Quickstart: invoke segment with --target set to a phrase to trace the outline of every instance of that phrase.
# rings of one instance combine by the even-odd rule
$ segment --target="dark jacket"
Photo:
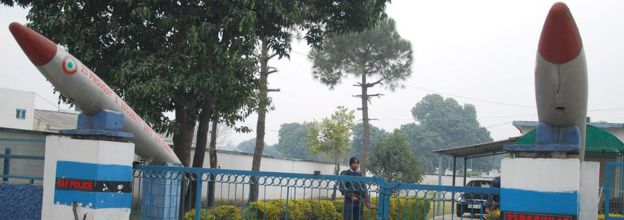
[[[345,181],[341,181],[340,183],[340,187],[339,189],[340,191],[347,201],[351,201],[351,197],[355,196],[365,201],[369,201],[369,197],[368,190],[366,184],[359,182]],[[340,175],[349,176],[364,176],[358,171],[356,171],[349,169],[341,172]]]

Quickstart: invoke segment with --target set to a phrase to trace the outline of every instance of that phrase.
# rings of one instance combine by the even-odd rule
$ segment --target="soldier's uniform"
[[[343,220],[357,220],[361,219],[362,213],[362,206],[364,205],[364,201],[368,202],[369,200],[368,190],[365,184],[358,182],[344,181],[340,183],[340,190],[344,198],[343,216]],[[340,175],[351,176],[363,176],[360,172],[356,170],[349,169],[341,172]],[[352,197],[356,196],[359,199],[356,201],[352,201]]]

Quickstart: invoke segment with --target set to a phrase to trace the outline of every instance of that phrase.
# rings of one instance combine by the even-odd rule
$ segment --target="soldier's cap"
[[[349,160],[349,164],[358,163],[359,165],[360,162],[358,158],[356,157],[351,157]]]

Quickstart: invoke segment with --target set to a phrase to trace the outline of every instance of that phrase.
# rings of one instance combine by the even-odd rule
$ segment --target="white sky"
[[[503,139],[520,134],[510,123],[515,120],[536,120],[533,73],[537,44],[545,17],[553,1],[430,1],[394,0],[387,9],[388,15],[396,20],[398,30],[402,37],[411,41],[414,53],[413,75],[405,83],[405,87],[393,93],[376,87],[372,92],[386,94],[380,99],[374,99],[370,109],[370,117],[379,119],[372,124],[387,130],[392,130],[413,121],[410,110],[422,97],[435,91],[446,97],[452,97],[462,103],[470,103],[476,105],[479,122],[490,131],[494,139]],[[620,88],[624,79],[621,74],[624,69],[624,39],[624,1],[566,1],[580,29],[586,54],[589,73],[589,115],[593,121],[624,122],[624,102],[619,100],[624,94]],[[279,126],[284,123],[309,121],[329,116],[340,104],[354,110],[359,107],[361,101],[351,96],[359,93],[358,88],[351,85],[358,80],[354,78],[346,80],[333,91],[311,77],[311,64],[306,55],[309,49],[300,41],[294,45],[290,60],[273,61],[271,65],[276,66],[280,72],[269,76],[270,88],[280,88],[281,92],[270,94],[276,109],[267,114],[266,140],[269,145],[277,142]],[[35,92],[40,95],[36,102],[36,108],[55,109],[55,105],[49,103],[43,99],[56,103],[57,97],[52,91],[52,87],[30,62],[15,42],[8,29],[9,22],[15,21],[25,23],[27,10],[19,8],[0,7],[0,87],[10,88]],[[255,136],[255,133],[237,134],[232,132],[229,143],[235,144]],[[243,124],[255,128],[256,116],[252,115]]]

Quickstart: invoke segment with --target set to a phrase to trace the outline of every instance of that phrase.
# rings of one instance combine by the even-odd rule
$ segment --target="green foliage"
[[[313,49],[310,53],[309,57],[313,60],[313,76],[324,84],[328,85],[332,88],[349,74],[357,76],[365,75],[369,77],[377,76],[377,79],[369,81],[377,81],[392,90],[399,86],[401,82],[411,75],[412,53],[411,43],[401,38],[395,27],[395,23],[390,17],[382,20],[373,28],[365,30],[361,32],[330,36],[324,44],[322,49]]]
[[[251,138],[251,139],[244,141],[238,144],[236,148],[237,149],[242,152],[249,153],[253,153],[253,152],[255,148],[255,144],[256,140],[255,138]]]
[[[207,210],[205,209],[200,210],[200,220],[210,220],[233,219],[241,219],[240,211],[238,207],[230,205],[221,205],[223,206],[218,206]],[[187,220],[194,220],[196,214],[194,209],[193,209],[185,213],[184,218]]]
[[[269,202],[262,201],[259,201],[251,203],[251,207],[249,210],[249,214],[251,215],[252,219],[280,219],[280,216],[285,216],[284,213],[285,213],[285,209],[280,209],[280,206],[275,204],[279,204],[279,202],[273,201],[267,201]]]
[[[253,202],[248,212],[252,219],[285,219],[287,213],[289,219],[340,219],[341,216],[336,212],[336,207],[334,207],[334,203],[328,200],[289,200],[287,205],[287,201],[282,199],[283,200],[274,200]],[[288,213],[286,210],[288,204]]]
[[[287,214],[289,219],[333,219],[338,220],[342,219],[342,213],[344,202],[342,199],[336,200],[288,200],[288,214],[286,210],[287,201],[282,199],[252,202],[248,208],[244,208],[242,214],[239,207],[228,205],[218,206],[207,210],[203,209],[200,212],[200,219],[205,220],[230,219],[257,219],[278,220],[285,219]],[[424,199],[410,198],[390,198],[390,219],[411,219],[424,220],[430,210],[431,205],[429,201]],[[376,218],[378,211],[365,208],[362,214],[370,219]],[[195,209],[184,214],[184,219],[194,219],[195,215]],[[371,204],[377,205],[377,198],[371,198]]]
[[[409,148],[405,135],[400,130],[396,130],[378,142],[369,159],[369,167],[373,174],[385,177],[391,181],[396,181],[413,183],[420,182],[424,173],[415,153]]]
[[[411,43],[401,38],[396,29],[394,21],[389,18],[383,18],[376,25],[359,32],[329,35],[322,48],[313,48],[308,57],[313,60],[313,77],[332,88],[350,75],[355,76],[362,79],[356,86],[362,87],[360,97],[362,102],[361,111],[362,109],[363,131],[360,157],[367,158],[368,149],[370,145],[369,141],[370,135],[368,113],[368,104],[372,97],[378,97],[382,94],[369,94],[368,89],[380,84],[392,91],[401,86],[401,82],[411,75],[412,53]],[[361,164],[361,170],[366,174],[366,161]]]
[[[309,148],[305,140],[306,135],[308,131],[308,124],[304,122],[303,124],[295,123],[285,123],[280,126],[279,135],[279,140],[275,147],[278,150],[285,156],[290,158],[311,159],[315,158],[309,153]]]
[[[355,118],[354,111],[350,111],[346,108],[340,105],[331,117],[323,119],[320,123],[315,121],[316,122],[309,123],[308,132],[306,138],[306,142],[310,147],[310,151],[313,153],[323,152],[333,158],[334,164],[338,164],[346,155],[349,151],[349,141],[353,127],[355,126],[354,121]]]
[[[436,93],[425,97],[412,108],[412,114],[414,118],[418,123],[414,123],[402,125],[400,130],[407,135],[407,139],[412,149],[417,153],[422,164],[427,170],[432,171],[437,167],[438,159],[438,155],[432,152],[434,150],[451,147],[455,147],[473,144],[483,143],[492,141],[489,132],[486,128],[481,127],[476,117],[476,110],[474,106],[469,104],[461,105],[452,98],[444,98]],[[473,159],[473,168],[485,170],[496,167],[499,160],[497,156],[493,158],[485,158]]]
[[[361,123],[357,123],[353,130],[352,151],[353,156],[354,155],[359,155],[362,145],[364,133],[363,135],[363,124]],[[376,145],[380,140],[388,135],[388,132],[383,129],[377,127],[373,125],[369,125],[369,129],[370,145],[371,147],[375,147]],[[369,149],[373,150],[373,148]]]
[[[248,208],[243,208],[242,213],[240,207],[229,205],[223,205],[212,208],[208,210],[204,209],[200,211],[200,219],[205,220],[232,219],[267,219],[278,220],[285,219],[287,214],[289,219],[331,219],[338,220],[342,219],[342,212],[344,204],[344,199],[334,200],[287,200],[281,199],[279,200],[273,200],[252,202]],[[408,198],[390,198],[390,219],[413,219],[424,220],[427,214],[430,210],[430,202],[424,199]],[[375,219],[378,211],[365,208],[363,214],[370,219]],[[185,213],[185,219],[189,220],[195,218],[195,211],[192,210]],[[377,204],[377,198],[371,198],[371,204]],[[285,209],[288,205],[288,211]]]
[[[62,0],[58,1],[29,1],[29,26],[64,46],[87,66],[91,67],[105,81],[140,115],[158,131],[173,135],[175,151],[184,165],[189,165],[190,147],[194,129],[200,111],[211,96],[217,99],[220,115],[226,123],[244,118],[250,111],[238,111],[254,105],[251,98],[255,88],[254,74],[256,70],[256,28],[254,5],[247,1],[220,2],[174,1],[106,1]],[[164,113],[175,112],[175,119]]]
[[[241,152],[248,153],[254,153],[256,138],[252,138],[250,139],[242,142],[237,145],[235,148]],[[276,145],[271,145],[273,146],[269,146],[264,149],[263,155],[268,156],[281,157],[285,156],[274,146]]]
[[[487,215],[483,218],[486,220],[498,220],[502,218],[500,217],[501,213],[500,209],[496,209],[496,210],[490,212],[486,214]],[[601,217],[597,218],[600,219],[600,218]]]
[[[429,200],[424,199],[412,198],[390,198],[390,219],[410,219],[425,220],[427,215],[430,210],[431,205]],[[363,216],[364,219],[375,219],[377,215],[377,210],[364,209]],[[337,200],[333,202],[340,217],[342,214],[344,204],[344,200]],[[377,198],[371,198],[371,204],[377,204]]]

